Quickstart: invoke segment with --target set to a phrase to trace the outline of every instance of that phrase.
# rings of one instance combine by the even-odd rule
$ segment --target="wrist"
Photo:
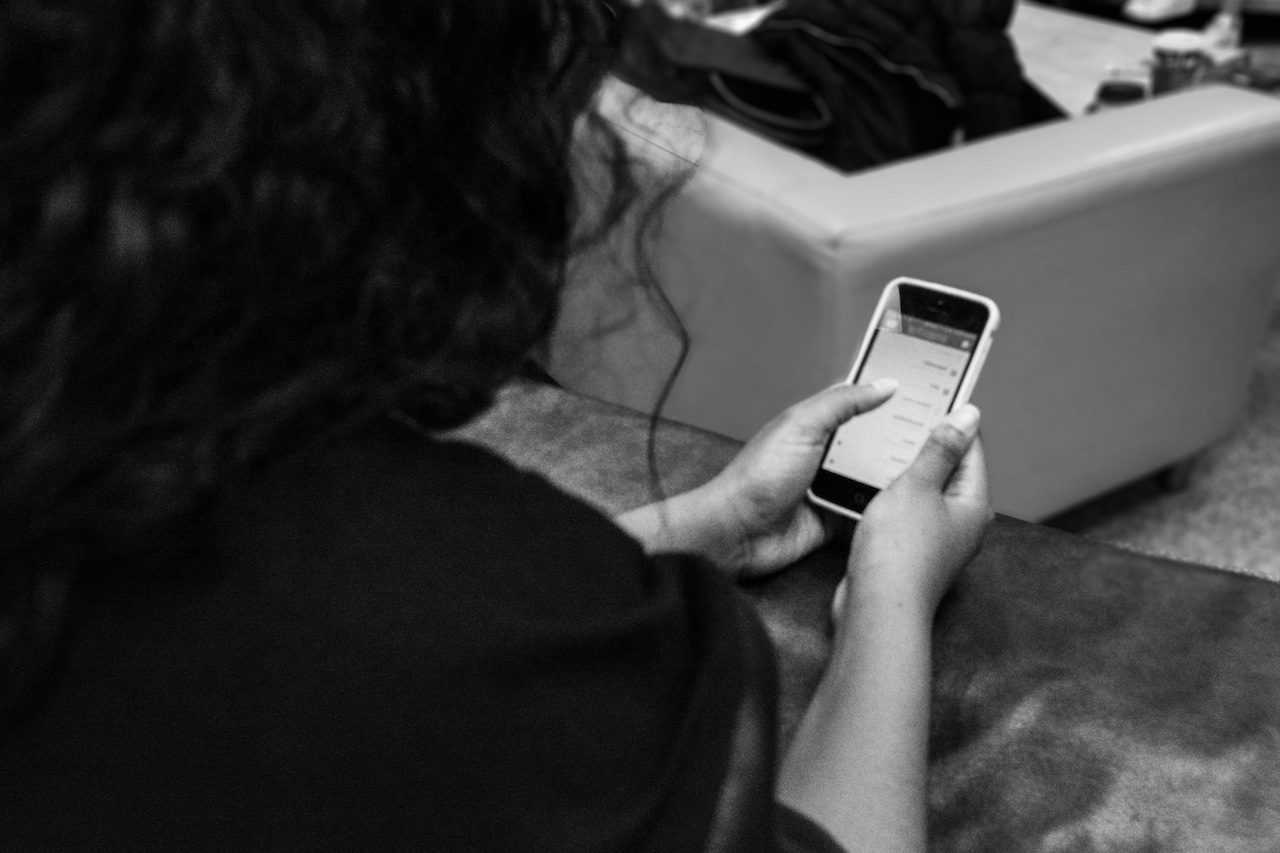
[[[864,582],[854,578],[849,585],[847,608],[864,618],[887,619],[902,621],[913,619],[920,622],[928,623],[932,620],[934,609],[924,592],[906,583]]]
[[[680,515],[683,531],[689,550],[705,558],[722,570],[735,575],[740,574],[746,567],[748,556],[745,537],[741,534],[741,526],[732,510],[732,505],[719,494],[713,482],[676,497],[677,505],[672,515]]]
[[[909,662],[927,666],[930,656],[933,622],[932,613],[919,608],[895,606],[879,602],[873,603],[848,601],[837,622],[832,655],[824,674],[825,689],[840,692],[850,684],[850,679],[864,672],[871,661],[880,661],[881,665],[904,666]]]
[[[877,635],[897,635],[911,633],[931,633],[936,608],[920,592],[903,585],[867,583],[864,579],[850,577],[842,606],[836,616],[842,632],[852,629]]]
[[[730,512],[718,499],[714,489],[707,485],[621,515],[615,520],[643,545],[648,553],[690,553],[702,557],[723,571],[739,574],[745,564],[746,550]]]
[[[909,534],[887,539],[877,539],[873,544],[866,540],[858,542],[856,537],[849,559],[847,575],[848,596],[850,601],[864,608],[893,609],[914,614],[931,623],[940,601],[951,583],[955,572],[950,558],[936,549],[916,547]]]

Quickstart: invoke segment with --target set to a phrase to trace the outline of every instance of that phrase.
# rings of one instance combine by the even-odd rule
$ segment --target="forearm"
[[[778,780],[777,795],[782,802],[814,819],[851,853],[864,850],[891,853],[898,851],[923,851],[926,846],[926,783],[931,654],[930,640],[932,615],[896,602],[871,605],[851,604],[845,632],[784,759]]]
[[[614,521],[641,543],[648,553],[689,553],[701,556],[726,572],[737,573],[743,561],[742,543],[732,532],[726,519],[720,517],[704,489],[700,488],[634,509],[615,517]]]

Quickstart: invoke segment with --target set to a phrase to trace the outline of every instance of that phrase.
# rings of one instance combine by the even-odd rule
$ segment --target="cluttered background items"
[[[802,151],[849,173],[1062,116],[1062,112],[1025,79],[1008,29],[1015,0],[928,3],[875,0],[849,4],[840,0],[790,0],[725,16],[721,3],[712,4],[712,18],[703,0],[640,0],[614,3],[618,17],[619,49],[615,56],[615,74],[657,100],[698,105],[791,148]]]

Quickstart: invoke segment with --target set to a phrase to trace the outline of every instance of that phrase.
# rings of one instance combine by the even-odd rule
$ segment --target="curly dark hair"
[[[83,570],[86,554],[135,554],[165,541],[224,488],[261,461],[404,409],[431,430],[457,426],[481,410],[553,325],[569,252],[607,229],[635,194],[620,141],[586,106],[607,64],[607,8],[592,0],[12,0],[0,6],[0,294],[0,679],[0,705],[15,702],[25,671],[40,670],[70,574]],[[611,178],[587,217],[576,188],[582,171],[575,139],[595,154],[594,174]]]

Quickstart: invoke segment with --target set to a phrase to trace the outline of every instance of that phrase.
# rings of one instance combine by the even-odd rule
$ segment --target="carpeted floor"
[[[1172,493],[1151,480],[1129,486],[1049,521],[1052,526],[1144,551],[1245,571],[1280,580],[1280,311],[1276,312],[1258,358],[1247,407],[1239,427],[1227,439],[1203,453],[1194,463],[1189,485]]]

